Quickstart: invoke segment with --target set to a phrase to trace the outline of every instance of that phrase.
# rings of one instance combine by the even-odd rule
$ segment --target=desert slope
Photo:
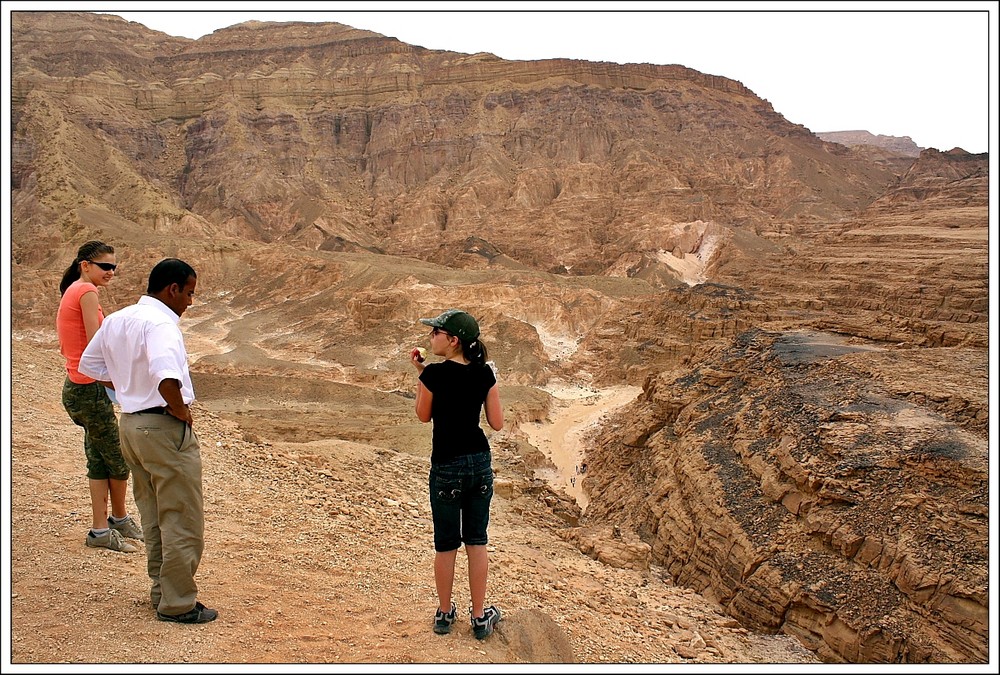
[[[475,641],[466,623],[446,637],[430,631],[436,600],[431,571],[433,552],[426,489],[427,458],[338,439],[272,443],[247,441],[245,430],[196,404],[195,416],[205,464],[206,552],[197,577],[202,600],[221,611],[218,621],[198,628],[158,622],[149,603],[144,553],[124,554],[86,548],[83,541],[89,515],[79,430],[69,421],[56,396],[64,375],[52,336],[18,333],[12,337],[12,522],[35,524],[11,529],[11,664],[112,663],[268,664],[347,663],[816,663],[816,658],[789,636],[766,636],[743,629],[713,603],[691,591],[671,584],[661,569],[631,570],[605,566],[556,535],[566,524],[546,512],[543,491],[517,472],[508,442],[495,440],[501,494],[496,500],[491,535],[491,597],[506,613],[499,631],[486,642]],[[456,601],[467,602],[466,577],[459,564]],[[115,649],[121,634],[129,634],[128,651]]]

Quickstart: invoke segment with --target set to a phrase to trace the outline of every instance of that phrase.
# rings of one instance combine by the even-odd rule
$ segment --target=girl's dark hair
[[[64,295],[69,286],[81,277],[80,263],[83,261],[89,261],[98,256],[106,254],[114,254],[114,248],[110,245],[96,240],[92,240],[85,243],[78,249],[77,256],[65,271],[59,286],[60,290],[60,295]]]
[[[471,363],[478,365],[484,366],[488,358],[488,353],[486,347],[479,338],[471,341],[459,340],[464,357]]]
[[[195,271],[188,263],[176,258],[167,258],[156,264],[150,273],[147,286],[147,294],[155,294],[175,283],[183,288],[191,277],[197,278]]]

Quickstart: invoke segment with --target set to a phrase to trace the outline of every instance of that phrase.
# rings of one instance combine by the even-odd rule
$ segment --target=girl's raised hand
[[[426,350],[420,347],[416,347],[411,350],[410,355],[411,363],[416,367],[418,371],[422,371],[425,366],[424,362],[426,358]]]

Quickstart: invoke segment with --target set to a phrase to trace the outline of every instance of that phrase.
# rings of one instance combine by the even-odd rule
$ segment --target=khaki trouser
[[[150,596],[153,605],[161,614],[176,615],[194,609],[197,596],[197,586],[194,579],[202,555],[204,543],[204,523],[202,485],[202,466],[199,443],[192,429],[184,422],[168,414],[122,414],[119,424],[122,453],[132,470],[134,498],[141,514],[147,560],[147,571],[152,583]]]

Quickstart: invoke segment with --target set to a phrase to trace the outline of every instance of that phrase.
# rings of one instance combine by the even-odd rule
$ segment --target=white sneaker
[[[124,537],[140,540],[143,540],[143,532],[141,528],[133,519],[129,514],[124,521],[116,523],[109,517],[108,522],[109,528],[116,530]]]
[[[115,529],[110,529],[102,535],[95,535],[92,531],[88,532],[85,543],[88,547],[101,548],[101,547],[116,551],[128,553],[134,552],[138,550],[135,546],[125,540],[123,536]]]

